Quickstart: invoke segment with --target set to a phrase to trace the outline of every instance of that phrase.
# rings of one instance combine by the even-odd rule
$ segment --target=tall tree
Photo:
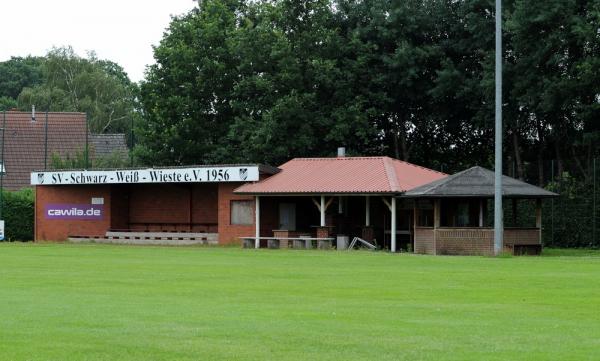
[[[265,0],[259,1],[203,0],[201,8],[174,20],[154,54],[158,63],[149,69],[142,96],[147,123],[143,127],[144,135],[138,151],[147,162],[184,164],[198,162],[255,161],[277,164],[292,157],[331,155],[337,146],[346,145],[353,154],[385,154],[450,172],[475,164],[492,166],[494,75],[494,0],[410,0],[401,2],[390,0]],[[538,1],[510,0],[504,1],[504,91],[505,155],[508,167],[514,162],[517,176],[526,179],[530,163],[539,165],[540,182],[545,181],[544,165],[545,159],[570,157],[577,168],[586,169],[599,150],[599,31],[599,0]],[[567,168],[566,162],[558,161],[559,167]]]
[[[131,82],[124,71],[118,64],[104,60],[100,60],[91,52],[87,58],[78,57],[71,47],[54,49],[48,53],[42,65],[43,73],[43,83],[31,87],[27,87],[22,90],[18,98],[18,104],[21,109],[28,109],[34,104],[39,110],[87,112],[89,119],[90,130],[95,133],[103,133],[126,132],[131,128],[132,121],[139,116],[136,109],[137,85]]]
[[[582,145],[589,160],[591,143],[586,137],[596,137],[599,110],[600,78],[597,71],[592,71],[600,63],[600,35],[598,28],[600,17],[600,1],[568,0],[554,1],[516,1],[514,12],[508,22],[508,31],[512,33],[515,58],[514,92],[518,97],[520,107],[526,111],[527,117],[531,122],[532,136],[535,141],[535,155],[538,166],[538,183],[544,184],[546,179],[543,169],[543,160],[549,158],[556,159],[559,175],[567,169],[563,160],[566,155],[575,160],[575,164],[581,163],[578,145]]]
[[[0,97],[7,97],[16,99],[24,87],[31,87],[40,84],[43,80],[43,75],[42,66],[45,58],[37,57],[30,57],[12,57],[8,60],[0,63]]]
[[[184,16],[174,18],[159,46],[154,49],[156,64],[148,67],[147,76],[141,87],[141,96],[147,122],[138,130],[140,144],[136,151],[141,160],[155,164],[186,164],[218,162],[221,158],[226,144],[227,132],[233,118],[230,102],[235,81],[238,77],[237,70],[239,59],[232,50],[232,40],[238,28],[238,12],[243,9],[239,1],[217,0],[202,1],[202,9],[193,11]]]
[[[33,87],[43,82],[43,72],[42,67],[44,59],[40,57],[11,57],[11,59],[0,63],[0,110],[12,109],[17,107],[17,98],[24,87]]]
[[[337,146],[347,146],[349,152],[363,152],[370,147],[376,138],[376,129],[369,121],[363,106],[364,102],[360,93],[354,92],[353,75],[345,66],[342,54],[348,50],[343,44],[329,1],[312,0],[308,1],[282,1],[274,4],[266,3],[249,8],[236,39],[236,50],[240,60],[240,75],[233,92],[233,103],[236,119],[229,133],[229,138],[241,152],[231,154],[241,154],[253,160],[277,164],[292,157],[333,154]]]

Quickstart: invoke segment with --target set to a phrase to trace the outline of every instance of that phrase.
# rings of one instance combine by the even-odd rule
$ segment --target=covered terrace
[[[280,166],[281,172],[258,182],[245,184],[234,190],[235,194],[255,196],[255,234],[243,239],[254,239],[256,248],[267,246],[267,240],[278,240],[281,247],[287,247],[288,240],[301,237],[319,240],[344,235],[350,238],[359,237],[395,253],[400,247],[410,248],[411,241],[413,209],[412,205],[397,197],[403,193],[416,187],[444,178],[446,174],[387,157],[351,157],[339,156],[335,158],[296,158]]]

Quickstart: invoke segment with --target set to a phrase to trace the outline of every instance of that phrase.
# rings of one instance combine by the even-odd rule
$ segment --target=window
[[[469,214],[469,204],[465,202],[462,202],[457,204],[456,213],[457,214],[456,221],[456,226],[461,227],[466,227],[470,225],[469,222],[470,219]]]
[[[231,201],[230,205],[231,213],[230,223],[233,225],[251,225],[254,223],[253,214],[254,211],[253,206],[253,201],[245,201]]]

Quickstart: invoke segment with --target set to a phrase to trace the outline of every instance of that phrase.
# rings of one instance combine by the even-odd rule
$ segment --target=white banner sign
[[[67,171],[31,172],[31,185],[64,185],[87,184],[125,184],[148,183],[176,183],[199,182],[233,182],[256,181],[259,179],[259,173],[258,166],[237,166],[233,167],[228,166],[224,167],[208,167],[188,168],[166,169],[145,169],[125,170],[103,171]]]

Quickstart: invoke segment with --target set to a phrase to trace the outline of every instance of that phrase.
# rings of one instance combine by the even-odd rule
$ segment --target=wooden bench
[[[218,244],[218,233],[203,233],[181,232],[146,232],[124,231],[109,231],[103,236],[69,236],[69,240],[73,242],[87,242],[92,241],[98,243],[130,244],[141,245],[183,245],[206,244]]]
[[[312,248],[312,242],[315,241],[317,242],[317,248],[322,249],[330,249],[335,238],[326,238],[304,237],[240,237],[242,240],[242,248],[255,248],[255,244],[256,240],[267,240],[267,247],[275,249],[280,248],[281,241],[293,241],[293,248],[298,249],[308,249]]]

